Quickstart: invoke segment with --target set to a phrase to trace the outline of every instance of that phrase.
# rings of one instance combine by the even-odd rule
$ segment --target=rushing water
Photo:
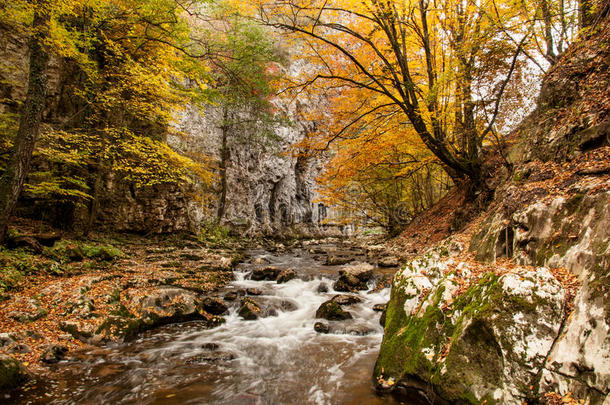
[[[235,272],[236,280],[226,289],[258,288],[263,293],[253,299],[276,309],[273,315],[253,321],[245,321],[237,315],[239,299],[232,305],[225,324],[213,329],[206,329],[198,322],[167,326],[150,332],[131,342],[83,353],[57,366],[55,379],[42,389],[47,394],[34,400],[32,395],[22,398],[21,403],[92,404],[382,404],[393,403],[391,398],[380,398],[375,395],[371,379],[372,370],[383,332],[379,322],[380,313],[372,310],[374,304],[385,303],[389,298],[389,289],[373,293],[363,291],[359,295],[363,302],[345,308],[353,314],[354,320],[336,322],[330,334],[319,334],[314,331],[315,313],[320,304],[337,294],[332,288],[333,278],[339,268],[322,265],[303,250],[291,254],[273,255],[263,251],[252,251],[252,258],[262,257],[275,266],[295,269],[298,278],[283,284],[267,281],[248,280],[249,273],[256,265],[242,263]],[[373,333],[363,336],[345,333],[354,330],[368,330]],[[326,294],[317,291],[322,282],[331,289]]]

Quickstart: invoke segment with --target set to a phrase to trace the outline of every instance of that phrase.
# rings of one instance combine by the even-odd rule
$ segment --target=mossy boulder
[[[241,306],[238,312],[239,316],[246,320],[254,320],[258,319],[261,313],[261,309],[257,302],[256,302],[250,298],[244,298],[242,301]]]
[[[29,379],[29,374],[19,361],[5,354],[0,354],[0,391],[10,390],[19,386]]]
[[[385,333],[374,373],[375,382],[381,390],[398,387],[411,392],[416,391],[430,400],[435,397],[451,403],[482,404],[521,402],[525,398],[534,398],[536,394],[530,387],[538,387],[538,382],[546,357],[559,333],[564,307],[565,291],[546,268],[502,275],[488,274],[472,285],[462,295],[457,295],[458,285],[455,274],[450,272],[441,278],[430,277],[421,272],[421,264],[427,260],[431,266],[439,264],[434,259],[436,253],[432,252],[426,257],[421,257],[396,274],[386,314]]]
[[[331,299],[321,304],[316,313],[316,318],[320,318],[330,320],[341,320],[352,319],[352,315],[347,311],[343,310],[340,304],[335,301]]]

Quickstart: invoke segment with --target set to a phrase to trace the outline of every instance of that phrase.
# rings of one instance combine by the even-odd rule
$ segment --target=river
[[[16,403],[75,404],[385,404],[394,404],[393,399],[376,395],[370,378],[384,330],[379,323],[380,313],[373,310],[373,305],[386,303],[389,298],[389,288],[376,291],[362,291],[357,294],[363,301],[344,308],[354,315],[352,320],[331,322],[331,333],[322,335],[314,331],[315,314],[320,304],[339,293],[331,289],[339,267],[329,266],[305,249],[296,249],[288,253],[272,254],[263,250],[248,251],[249,260],[237,266],[234,280],[221,294],[231,291],[240,292],[247,289],[260,295],[252,297],[266,308],[269,316],[248,322],[238,315],[239,299],[231,303],[225,324],[208,330],[199,322],[170,325],[143,334],[137,339],[127,343],[111,345],[76,354],[54,367],[53,378],[40,390],[21,397]],[[298,277],[282,285],[272,281],[254,281],[249,279],[249,273],[263,262],[281,268],[293,268]],[[323,293],[321,285],[330,289]]]

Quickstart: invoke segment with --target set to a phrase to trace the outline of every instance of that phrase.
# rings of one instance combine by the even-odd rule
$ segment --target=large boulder
[[[559,335],[564,313],[565,291],[552,274],[545,267],[530,271],[523,269],[503,275],[488,274],[459,294],[459,282],[454,273],[439,271],[433,256],[416,260],[396,274],[385,322],[385,334],[374,373],[379,389],[394,389],[399,386],[408,391],[416,391],[430,400],[435,396],[452,403],[521,403],[525,399],[535,400],[538,384],[546,359]],[[424,262],[431,266],[429,274],[416,271]]]

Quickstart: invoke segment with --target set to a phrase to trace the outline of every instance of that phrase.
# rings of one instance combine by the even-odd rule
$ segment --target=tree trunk
[[[42,10],[37,9],[34,15],[32,28],[34,32],[29,45],[30,58],[29,65],[29,79],[27,95],[22,108],[19,127],[9,163],[5,172],[0,179],[0,241],[4,241],[10,219],[13,213],[22,190],[25,179],[30,170],[31,158],[36,141],[39,135],[47,90],[47,78],[46,73],[49,57],[47,50],[41,41],[48,35],[49,14]]]
[[[229,128],[228,115],[228,111],[227,107],[223,107],[223,123],[221,128],[222,134],[221,159],[220,164],[221,186],[221,190],[217,215],[217,222],[220,223],[225,214],[226,210],[227,184],[227,170],[229,155],[227,140]]]

